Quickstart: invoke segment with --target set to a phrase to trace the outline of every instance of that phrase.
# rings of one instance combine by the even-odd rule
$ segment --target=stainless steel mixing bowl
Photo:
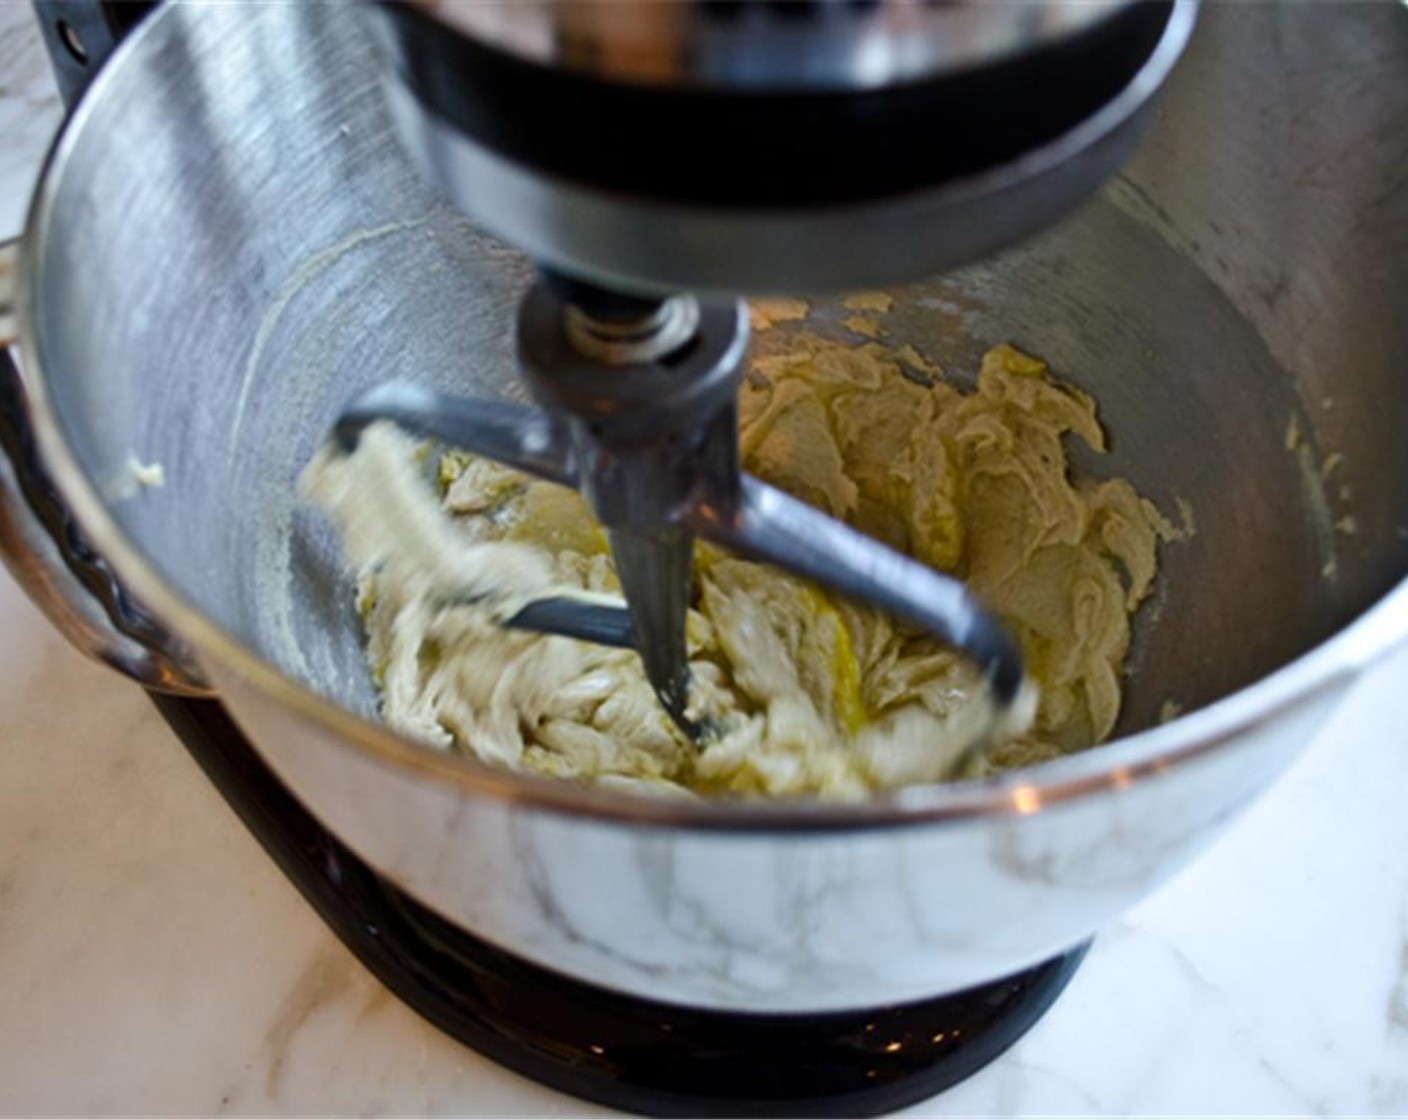
[[[42,461],[100,555],[184,643],[261,752],[306,805],[374,866],[461,926],[533,961],[600,985],[687,1005],[756,1010],[848,1009],[931,996],[1012,972],[1084,939],[1183,865],[1282,770],[1358,673],[1408,635],[1408,385],[1408,14],[1400,6],[1220,5],[1207,12],[1137,162],[1064,226],[1002,258],[900,293],[891,328],[952,371],[972,370],[983,346],[1010,338],[1098,397],[1114,453],[1083,468],[1128,476],[1169,511],[1191,502],[1197,535],[1166,550],[1159,600],[1141,617],[1120,740],[1090,752],[992,781],[907,791],[859,805],[737,804],[638,799],[508,774],[401,740],[378,725],[347,583],[329,527],[296,503],[292,482],[342,404],[359,388],[398,376],[465,393],[511,394],[510,315],[526,277],[522,260],[434,202],[394,144],[361,29],[332,5],[169,6],[125,44],[70,119],[45,168],[24,239],[18,291],[26,410]],[[133,486],[131,459],[163,465],[164,487]],[[13,559],[44,590],[33,554]],[[1159,726],[1166,700],[1189,713]]]

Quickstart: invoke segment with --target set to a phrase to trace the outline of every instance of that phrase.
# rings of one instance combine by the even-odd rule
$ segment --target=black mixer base
[[[707,1012],[635,999],[558,976],[474,938],[411,900],[363,863],[311,817],[262,762],[218,703],[160,696],[155,704],[241,819],[339,938],[386,987],[438,1028],[511,1070],[563,1092],[628,1111],[661,1115],[876,1115],[925,1099],[964,1079],[997,1057],[1033,1025],[1063,989],[1084,956],[1086,945],[1013,977],[943,998],[863,1012],[799,1015],[753,1015]]]

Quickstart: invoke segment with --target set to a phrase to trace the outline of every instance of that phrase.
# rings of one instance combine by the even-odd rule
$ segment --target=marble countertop
[[[71,651],[0,571],[0,1113],[403,1113],[595,1115],[601,1111],[511,1075],[438,1033],[390,996],[343,948],[263,854],[137,689]],[[910,1111],[914,1115],[1064,1113],[1251,1114],[1255,1112],[1408,1115],[1408,657],[1408,650],[1366,677],[1288,775],[1190,870],[1106,931],[1054,1009],[1009,1053],[968,1082]],[[17,233],[36,167],[60,114],[26,4],[0,0],[0,237]]]

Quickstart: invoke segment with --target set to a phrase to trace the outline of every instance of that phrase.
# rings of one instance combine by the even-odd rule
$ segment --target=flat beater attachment
[[[628,608],[614,608],[565,596],[532,603],[506,624],[616,644],[629,632],[652,686],[676,724],[697,740],[707,731],[690,714],[685,629],[694,538],[700,537],[748,557],[771,564],[920,625],[972,659],[984,673],[998,717],[1015,705],[1024,679],[1016,644],[960,582],[918,563],[742,472],[737,454],[735,397],[747,340],[747,316],[743,302],[700,305],[689,295],[654,301],[582,298],[583,287],[548,281],[533,286],[519,309],[518,346],[521,371],[539,408],[448,396],[406,383],[386,383],[358,397],[339,418],[333,436],[348,451],[366,425],[386,418],[413,432],[489,458],[541,478],[580,489],[606,529]]]

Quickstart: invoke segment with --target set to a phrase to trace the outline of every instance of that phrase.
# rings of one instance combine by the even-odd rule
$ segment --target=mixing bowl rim
[[[47,152],[29,208],[21,244],[16,310],[26,395],[37,445],[56,487],[92,543],[130,589],[206,661],[223,670],[216,682],[237,678],[300,718],[333,733],[341,746],[370,761],[411,776],[448,785],[462,795],[487,797],[567,816],[704,831],[816,832],[938,824],[980,816],[1035,813],[1045,807],[1157,777],[1223,746],[1292,705],[1349,678],[1408,636],[1408,579],[1402,580],[1342,629],[1259,680],[1185,716],[1083,752],[989,778],[899,789],[856,801],[711,799],[643,795],[591,787],[492,766],[472,757],[445,753],[350,711],[275,667],[202,611],[156,571],[118,523],[67,442],[49,392],[37,315],[43,285],[43,262],[63,169],[105,87],[163,14],[158,13],[121,44],[64,123]]]

